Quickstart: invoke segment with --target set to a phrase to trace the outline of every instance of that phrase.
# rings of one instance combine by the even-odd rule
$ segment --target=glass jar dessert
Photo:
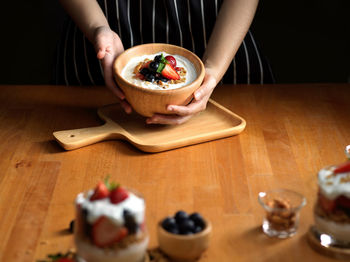
[[[319,188],[318,195],[314,210],[315,229],[318,231],[319,235],[327,236],[328,242],[350,247],[350,160],[345,163],[337,166],[332,166],[321,169],[318,174],[318,184]]]
[[[94,262],[100,261],[107,262],[143,262],[144,260],[149,239],[145,224],[145,203],[143,198],[136,192],[114,184],[100,182],[95,189],[78,195],[76,199],[76,221],[74,229],[75,242],[78,256],[81,261]]]

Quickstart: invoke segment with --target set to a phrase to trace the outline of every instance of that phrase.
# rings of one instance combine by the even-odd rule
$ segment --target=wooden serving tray
[[[69,150],[75,149],[105,140],[120,139],[126,140],[141,150],[147,152],[158,152],[209,141],[238,134],[242,132],[246,125],[246,121],[240,117],[216,102],[210,99],[207,105],[207,109],[195,116],[187,122],[181,125],[149,125],[145,124],[145,118],[135,113],[129,115],[125,114],[123,110],[119,104],[109,105],[98,109],[98,116],[106,122],[102,126],[54,132],[53,134],[55,138],[64,149]]]

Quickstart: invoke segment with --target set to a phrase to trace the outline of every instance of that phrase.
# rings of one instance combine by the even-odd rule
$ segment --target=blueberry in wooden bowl
[[[169,216],[163,219],[158,223],[157,230],[158,241],[160,250],[170,257],[174,261],[194,261],[200,257],[203,252],[207,249],[209,245],[212,228],[210,221],[204,218],[197,212],[189,214],[183,211],[178,211],[173,216]]]

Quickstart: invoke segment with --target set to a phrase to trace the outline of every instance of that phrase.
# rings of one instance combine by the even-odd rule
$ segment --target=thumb
[[[106,38],[103,34],[99,34],[97,37],[95,44],[95,49],[97,54],[97,58],[101,60],[102,59],[104,58],[106,54],[106,50],[108,47],[108,42],[109,44],[108,38]]]
[[[103,47],[99,47],[99,48],[97,52],[97,58],[100,59],[100,60],[104,58],[106,53],[106,49]]]
[[[200,100],[201,99],[208,94],[210,94],[216,85],[215,81],[213,77],[209,75],[205,75],[204,79],[201,85],[194,93],[194,97],[196,101]]]

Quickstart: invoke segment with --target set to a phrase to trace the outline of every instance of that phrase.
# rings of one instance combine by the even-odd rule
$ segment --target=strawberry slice
[[[336,200],[336,202],[337,206],[346,207],[344,208],[350,209],[350,199],[342,195],[343,196],[338,197]]]
[[[104,182],[99,182],[95,189],[94,194],[91,196],[90,201],[92,201],[102,199],[108,197],[110,193],[107,187]]]
[[[350,172],[350,161],[348,161],[344,163],[339,165],[333,172],[335,174],[341,173]]]
[[[106,247],[114,243],[116,243],[120,241],[127,236],[128,232],[127,228],[125,227],[118,227],[114,224],[113,224],[111,220],[104,216],[101,216],[94,224],[92,228],[92,235],[94,244],[99,247]]]
[[[109,195],[110,200],[113,204],[117,204],[125,200],[129,196],[128,191],[124,188],[120,186],[111,191],[110,196]]]
[[[336,207],[336,201],[334,200],[327,199],[326,197],[319,193],[318,198],[319,203],[324,211],[329,212],[327,213],[334,211]]]
[[[165,64],[165,66],[161,73],[165,78],[173,80],[177,80],[181,78],[180,77],[179,75],[173,67],[169,64]]]
[[[171,66],[175,68],[177,63],[175,58],[172,56],[166,56],[165,58],[169,63]]]

